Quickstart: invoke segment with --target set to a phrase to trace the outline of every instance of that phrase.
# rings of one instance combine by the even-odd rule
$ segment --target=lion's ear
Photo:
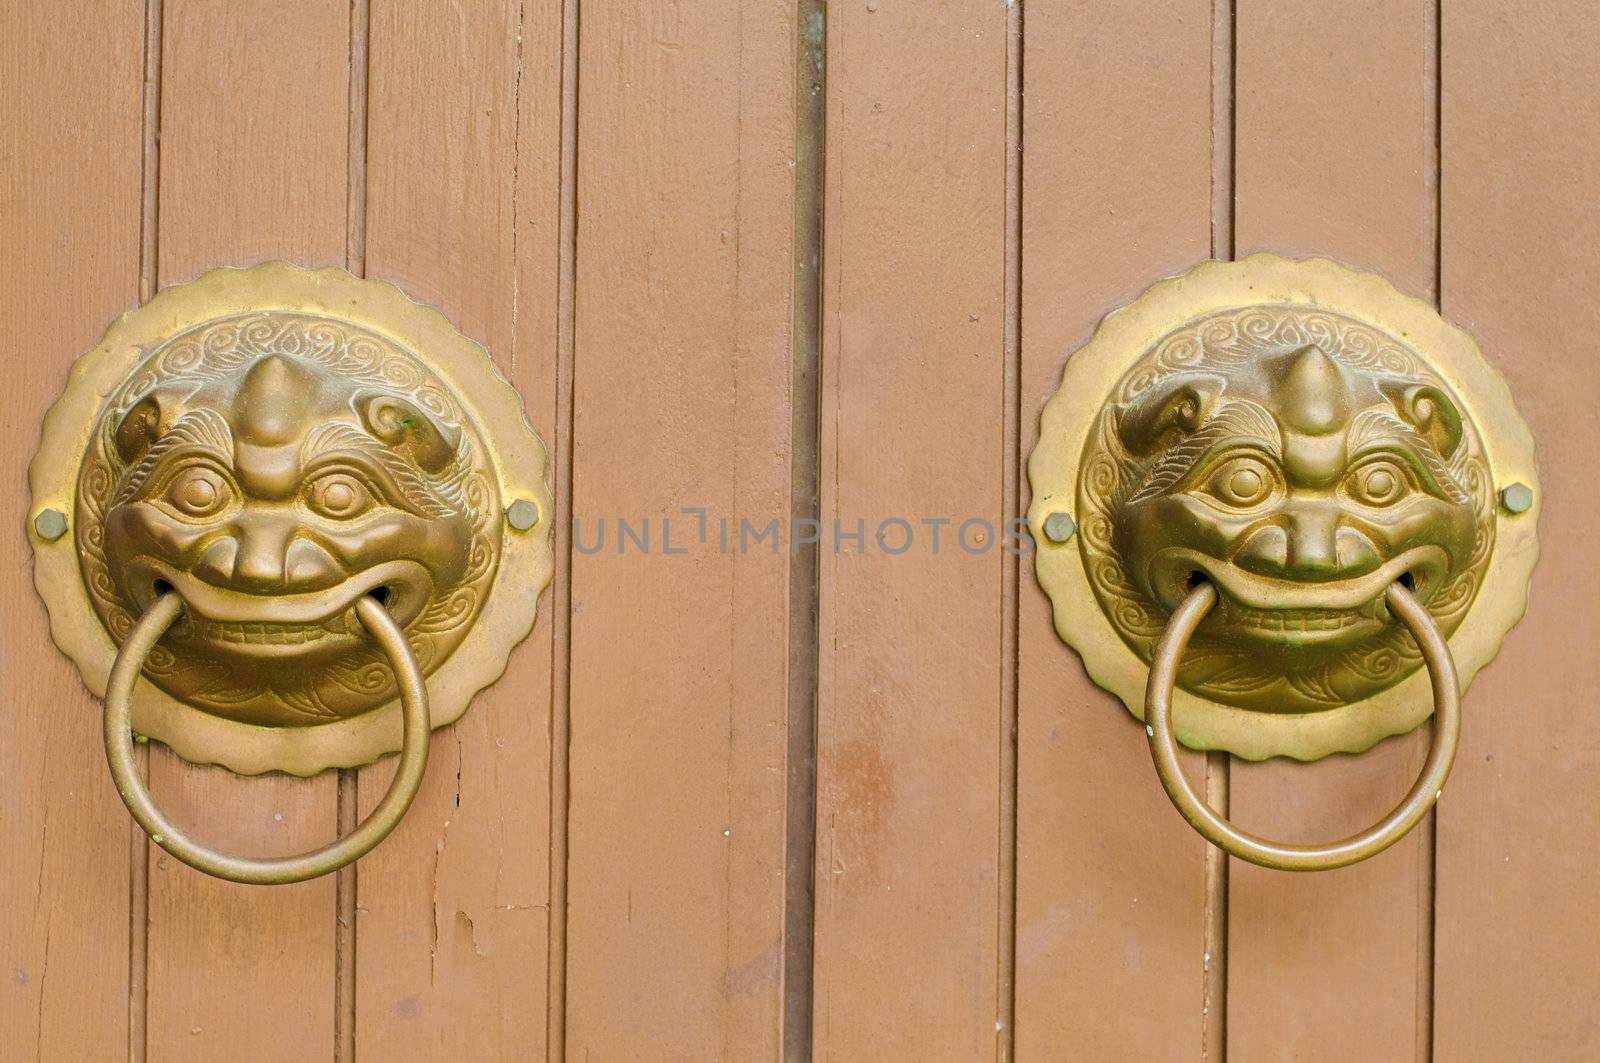
[[[1122,408],[1118,417],[1118,435],[1122,443],[1135,455],[1144,456],[1157,449],[1166,435],[1175,431],[1185,435],[1192,433],[1205,423],[1224,387],[1224,381],[1218,376],[1196,373],[1176,375],[1157,382]]]
[[[442,470],[455,458],[460,442],[460,431],[441,424],[410,401],[393,395],[379,394],[364,398],[358,404],[359,412],[368,431],[379,440],[408,453],[414,463],[425,472],[436,473]]]
[[[141,459],[165,432],[170,425],[170,412],[164,408],[161,397],[154,393],[144,397],[125,413],[113,431],[113,440],[118,454],[124,463],[131,464]]]
[[[1389,399],[1400,417],[1426,438],[1441,457],[1450,458],[1460,444],[1463,433],[1462,417],[1453,400],[1443,389],[1432,385],[1413,384],[1403,381],[1384,381],[1379,387]]]

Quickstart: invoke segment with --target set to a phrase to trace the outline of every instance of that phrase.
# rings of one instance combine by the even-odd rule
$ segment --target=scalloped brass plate
[[[1132,304],[1106,317],[1091,340],[1067,361],[1060,388],[1043,409],[1040,439],[1029,461],[1036,576],[1052,602],[1057,633],[1081,655],[1089,675],[1141,717],[1151,654],[1173,610],[1197,578],[1216,585],[1220,604],[1198,629],[1179,673],[1172,714],[1176,736],[1190,748],[1226,750],[1251,760],[1283,755],[1303,760],[1364,749],[1422,724],[1433,704],[1420,652],[1384,603],[1384,592],[1397,578],[1411,585],[1445,633],[1465,687],[1525,611],[1540,499],[1531,437],[1504,382],[1465,333],[1381,278],[1320,259],[1296,261],[1260,253],[1238,262],[1208,262],[1153,286]]]
[[[161,292],[111,325],[101,342],[78,360],[46,420],[30,474],[35,586],[49,609],[52,639],[76,664],[89,690],[102,698],[118,645],[153,598],[172,588],[184,599],[185,614],[151,654],[133,696],[133,727],[189,760],[251,774],[275,770],[300,775],[363,764],[401,748],[402,722],[394,677],[354,619],[355,599],[376,592],[401,625],[426,677],[434,728],[459,719],[475,693],[500,677],[512,648],[530,632],[553,566],[546,452],[524,418],[518,394],[496,371],[484,349],[390,284],[271,261],[245,269],[219,269]]]

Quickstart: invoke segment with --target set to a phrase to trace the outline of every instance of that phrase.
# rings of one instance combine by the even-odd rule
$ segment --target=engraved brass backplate
[[[52,637],[101,697],[118,646],[153,599],[177,591],[185,611],[150,655],[134,694],[133,727],[188,759],[251,774],[276,769],[301,775],[366,763],[401,747],[402,729],[395,674],[354,615],[357,600],[375,594],[399,623],[425,677],[435,728],[460,717],[474,693],[500,676],[512,647],[529,633],[553,567],[545,450],[523,417],[519,399],[480,348],[433,311],[384,283],[274,261],[246,269],[220,269],[161,293],[113,323],[100,344],[81,358],[48,416],[30,474],[36,587],[49,608]],[[525,518],[511,527],[505,512],[514,504]]]
[[[1172,720],[1178,740],[1195,749],[1225,749],[1248,759],[1360,751],[1425,721],[1434,705],[1419,648],[1385,603],[1386,589],[1399,580],[1411,588],[1448,638],[1464,686],[1489,660],[1525,608],[1540,501],[1531,438],[1503,381],[1463,332],[1383,279],[1322,260],[1293,261],[1262,253],[1238,262],[1209,262],[1156,286],[1110,317],[1066,365],[1060,389],[1047,403],[1029,466],[1036,574],[1053,605],[1057,633],[1079,652],[1090,675],[1142,718],[1150,657],[1174,609],[1201,579],[1215,585],[1218,604],[1197,628],[1179,672]]]

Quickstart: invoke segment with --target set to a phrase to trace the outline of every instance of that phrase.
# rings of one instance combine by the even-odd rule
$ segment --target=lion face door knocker
[[[538,597],[554,570],[545,450],[524,420],[517,394],[495,371],[485,351],[393,287],[337,271],[268,263],[247,269],[221,269],[162,293],[114,323],[98,346],[80,359],[47,419],[30,473],[36,586],[50,610],[52,636],[105,703],[107,756],[120,794],[153,840],[192,866],[238,882],[287,883],[327,873],[369,851],[395,826],[421,783],[430,730],[460,717],[474,693],[500,676],[511,648],[531,631]],[[364,764],[399,749],[402,759],[389,793],[355,831],[315,852],[277,860],[220,854],[185,836],[155,807],[135,765],[131,731],[162,741],[186,759],[252,774],[274,769],[301,775]]]
[[[1382,851],[1418,822],[1442,791],[1459,735],[1459,694],[1522,614],[1536,551],[1537,486],[1531,438],[1503,381],[1464,333],[1382,279],[1321,260],[1292,261],[1261,253],[1239,262],[1208,262],[1158,285],[1104,321],[1092,340],[1068,360],[1059,392],[1046,405],[1030,467],[1037,576],[1052,601],[1057,633],[1079,652],[1091,677],[1143,719],[1160,780],[1184,817],[1207,839],[1244,860],[1294,871],[1343,866]],[[1245,833],[1205,805],[1182,775],[1175,743],[1257,759],[1363,751],[1383,738],[1413,729],[1434,716],[1431,750],[1418,782],[1390,816],[1367,831],[1325,846],[1287,845]]]

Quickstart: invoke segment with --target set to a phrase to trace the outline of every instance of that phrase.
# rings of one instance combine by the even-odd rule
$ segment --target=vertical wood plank
[[[441,308],[463,332],[485,344],[500,370],[523,394],[529,420],[549,445],[554,440],[561,49],[560,7],[503,0],[453,10],[435,4],[383,0],[371,6],[366,222],[366,275],[396,282],[413,297]],[[378,1059],[532,1059],[544,1054],[549,868],[550,597],[547,591],[534,634],[514,652],[505,675],[475,701],[461,721],[438,733],[423,790],[394,834],[358,866],[356,1042],[360,1056]],[[394,771],[392,759],[361,771],[362,815],[383,796]]]
[[[95,343],[112,317],[137,303],[140,257],[143,13],[137,5],[94,2],[46,12],[32,5],[7,4],[0,11],[0,286],[0,315],[8,341],[4,363],[15,428],[0,463],[6,490],[0,525],[0,564],[8,575],[0,586],[0,671],[7,685],[0,720],[0,1025],[7,1054],[42,1059],[113,1059],[128,1054],[129,819],[109,781],[101,749],[99,703],[88,696],[71,664],[50,644],[48,618],[29,577],[31,550],[72,550],[72,536],[45,544],[31,535],[26,470],[46,408],[61,393],[71,361]]]
[[[1016,1057],[1020,1058],[1191,1059],[1200,1056],[1203,1014],[1205,845],[1172,809],[1154,773],[1142,728],[1117,700],[1092,685],[1076,656],[1054,635],[1049,606],[1025,558],[1020,641]],[[1131,2],[1030,6],[1025,27],[1022,349],[1022,453],[1034,449],[1043,402],[1056,390],[1067,355],[1089,338],[1103,314],[1134,299],[1148,285],[1208,257],[1211,231],[1211,4],[1203,0],[1163,7]],[[1192,778],[1202,777],[1204,758],[1191,754],[1185,759]]]
[[[1311,6],[1286,0],[1240,0],[1236,26],[1236,249],[1241,256],[1263,249],[1293,256],[1322,255],[1383,274],[1403,290],[1427,299],[1434,289],[1434,22],[1430,4],[1396,7],[1378,0]],[[1418,1050],[1419,983],[1429,972],[1418,941],[1432,915],[1426,824],[1386,853],[1354,867],[1315,875],[1289,875],[1234,861],[1229,876],[1228,1052],[1236,1058],[1412,1059]],[[1323,841],[1351,834],[1385,815],[1408,789],[1426,752],[1426,730],[1385,742],[1360,757],[1334,756],[1314,764],[1234,761],[1231,776],[1231,818],[1245,828],[1279,840]]]
[[[348,5],[309,0],[262,5],[213,0],[167,0],[164,13],[159,260],[162,285],[187,280],[213,266],[285,257],[305,265],[342,264],[345,254],[347,173]],[[334,878],[329,877],[289,887],[246,887],[211,879],[152,848],[149,947],[149,1046],[151,1058],[309,1059],[331,1055],[334,1041]],[[276,776],[243,779],[217,768],[196,768],[157,748],[151,758],[151,788],[160,806],[212,845],[257,855],[299,851],[327,841],[336,827],[334,775],[307,780]]]
[[[1496,661],[1477,678],[1466,700],[1461,751],[1439,811],[1435,1003],[1436,1058],[1443,1061],[1600,1058],[1600,910],[1593,895],[1600,872],[1600,713],[1600,656],[1595,653],[1600,597],[1593,533],[1600,527],[1600,493],[1594,486],[1597,392],[1592,338],[1600,329],[1600,205],[1593,177],[1600,167],[1600,13],[1574,4],[1514,8],[1473,0],[1443,5],[1442,301],[1446,314],[1471,332],[1506,377],[1535,438],[1543,494],[1538,561],[1526,619],[1509,636]]]
[[[738,547],[739,520],[760,528],[789,514],[795,26],[792,6],[775,0],[743,0],[739,5],[584,5],[580,19],[574,428],[572,601],[566,1051],[571,1058],[754,1059],[775,1057],[780,1039],[783,959],[787,545]],[[649,529],[649,548],[621,539],[619,521]],[[724,519],[733,537],[725,549],[719,539]]]
[[[1004,518],[1006,248],[1007,12],[1002,4],[955,2],[939,4],[851,4],[829,6],[823,294],[821,561],[814,1023],[815,1059],[995,1058],[999,1001],[999,876],[1001,757],[1005,713],[1001,669],[1004,558],[995,528]],[[956,538],[968,518],[988,522],[990,531],[967,529],[969,551]]]

